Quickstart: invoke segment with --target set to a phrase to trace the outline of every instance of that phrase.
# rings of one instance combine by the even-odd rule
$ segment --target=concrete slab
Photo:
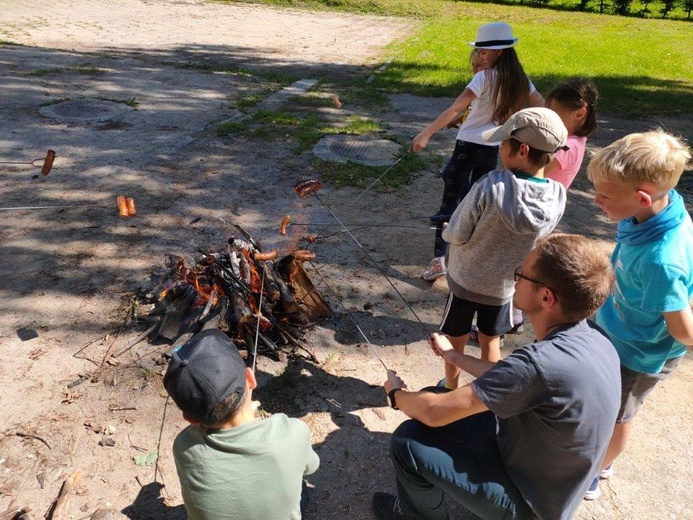
[[[388,166],[394,164],[396,155],[402,147],[393,141],[385,139],[375,139],[371,136],[357,136],[340,134],[328,136],[319,141],[312,151],[323,160],[345,163],[350,161],[371,166]]]
[[[101,122],[111,120],[133,109],[126,104],[108,100],[88,98],[80,98],[40,107],[39,112],[43,115],[55,119],[62,122],[82,122],[97,121]]]

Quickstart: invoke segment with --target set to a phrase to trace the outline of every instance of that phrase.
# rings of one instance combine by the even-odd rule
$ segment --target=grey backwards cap
[[[568,133],[564,124],[556,112],[547,108],[537,107],[520,110],[512,115],[504,124],[495,128],[482,132],[481,137],[488,142],[498,142],[512,138],[527,144],[531,147],[541,151],[553,153],[560,149],[567,149],[566,144]]]
[[[174,352],[163,380],[165,388],[176,404],[186,416],[204,425],[213,424],[212,413],[219,403],[234,392],[244,393],[246,382],[246,366],[237,349],[226,334],[217,329],[210,329],[196,334],[186,343]]]

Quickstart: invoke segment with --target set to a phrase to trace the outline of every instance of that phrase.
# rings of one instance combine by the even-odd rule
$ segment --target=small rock
[[[98,444],[102,446],[109,447],[114,447],[116,444],[115,440],[109,437],[103,437],[99,440]]]
[[[16,332],[21,341],[26,341],[34,339],[38,337],[38,333],[33,329],[29,328],[21,328],[16,331]]]

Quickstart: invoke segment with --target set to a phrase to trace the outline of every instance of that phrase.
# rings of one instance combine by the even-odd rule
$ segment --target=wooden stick
[[[133,311],[133,304],[131,304],[129,308],[123,323],[116,333],[103,358],[101,362],[100,368],[102,368],[110,358],[113,349],[116,341],[119,336],[121,332],[127,324],[130,316]]]
[[[124,346],[112,354],[111,357],[116,358],[128,351],[137,344],[143,340],[161,324],[157,322],[148,329],[136,337]]]
[[[15,434],[20,437],[26,438],[30,438],[35,439],[43,443],[50,449],[52,449],[48,442],[44,439],[38,435],[30,434],[22,432],[16,432]]]
[[[46,520],[62,520],[64,512],[73,489],[77,484],[81,478],[83,472],[81,469],[77,469],[66,479],[64,480],[59,493],[46,516]]]

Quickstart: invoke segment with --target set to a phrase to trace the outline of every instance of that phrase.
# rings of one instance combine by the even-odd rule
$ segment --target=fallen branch
[[[79,359],[83,359],[78,356],[78,355],[90,346],[98,341],[104,340],[106,338],[111,334],[113,333],[109,332],[100,336],[97,338],[90,341],[81,348],[76,352],[73,355],[73,357],[77,357]]]
[[[64,511],[67,505],[71,493],[73,489],[77,484],[81,478],[83,471],[80,469],[76,469],[68,478],[64,480],[59,493],[57,497],[51,506],[46,516],[46,520],[62,520]]]
[[[121,331],[125,328],[131,315],[133,311],[134,304],[131,304],[125,317],[122,324],[115,334],[112,341],[107,350],[104,356],[101,361],[100,368],[102,368],[110,358],[113,349],[116,341],[119,336]]]
[[[157,322],[148,329],[136,337],[124,346],[119,349],[112,354],[111,357],[116,358],[120,356],[131,349],[137,344],[143,340],[161,324]]]
[[[109,411],[113,412],[118,411],[123,411],[136,410],[139,408],[135,407],[109,407]]]

